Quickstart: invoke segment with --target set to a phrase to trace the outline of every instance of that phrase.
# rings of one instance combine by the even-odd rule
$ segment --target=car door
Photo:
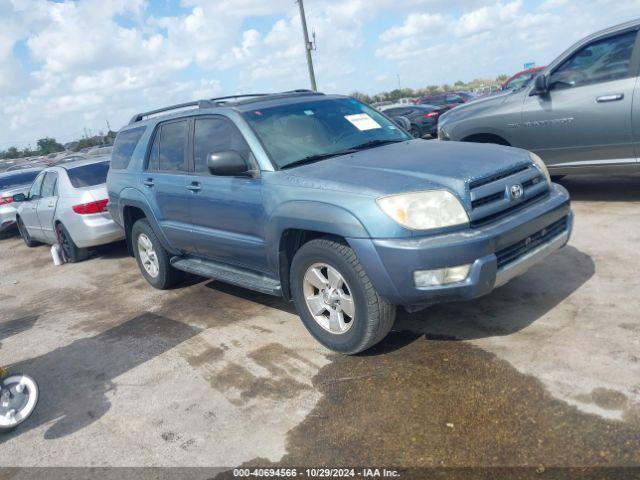
[[[42,172],[35,179],[30,189],[26,200],[20,210],[20,218],[31,237],[37,240],[43,240],[43,235],[41,226],[37,214],[37,208],[41,193],[42,184],[46,173]]]
[[[54,216],[58,200],[58,173],[51,171],[47,172],[42,184],[41,193],[41,197],[38,201],[37,208],[37,215],[42,231],[43,238],[50,243],[56,243],[57,239],[54,227]]]
[[[191,220],[189,207],[190,193],[187,189],[188,164],[187,151],[187,136],[189,119],[180,119],[162,123],[157,127],[151,149],[148,154],[146,168],[141,177],[141,189],[145,194],[160,226],[173,248],[190,254],[193,249],[191,238]]]
[[[568,168],[589,168],[597,166],[635,163],[631,126],[631,109],[637,70],[638,50],[635,46],[638,32],[634,30],[595,40],[582,47],[551,71],[548,75],[549,93],[540,95],[525,95],[520,124],[515,126],[516,145],[529,149],[539,154],[548,165],[557,169]]]
[[[253,168],[252,153],[239,130],[228,118],[220,116],[195,117],[192,124],[193,132],[193,173],[188,184],[191,189],[191,216],[193,224],[193,240],[198,255],[238,266],[266,272],[267,268],[266,253],[264,238],[265,214],[262,198],[262,184],[260,179],[249,176],[215,176],[210,174],[207,167],[207,159],[211,154],[232,150],[239,152],[246,159],[248,168]]]

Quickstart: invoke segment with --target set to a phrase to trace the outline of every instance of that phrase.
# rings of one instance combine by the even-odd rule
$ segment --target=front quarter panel
[[[452,141],[460,141],[472,135],[485,134],[491,134],[499,136],[513,145],[513,129],[511,125],[518,124],[521,120],[522,104],[526,94],[524,90],[478,100],[456,108],[445,113],[440,119],[439,127],[443,129]]]

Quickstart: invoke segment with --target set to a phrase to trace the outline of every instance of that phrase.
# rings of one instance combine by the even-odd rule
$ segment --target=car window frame
[[[576,56],[580,52],[596,43],[597,43],[632,33],[636,35],[629,61],[629,67],[626,76],[615,79],[610,79],[561,88],[557,88],[550,84],[549,91],[555,91],[572,90],[577,88],[588,87],[605,83],[638,77],[640,73],[640,28],[638,26],[611,33],[594,39],[567,54],[561,61],[550,70],[547,76],[550,82],[554,74],[562,67]],[[535,81],[530,84],[535,88]]]
[[[58,181],[59,177],[57,172],[53,171],[47,171],[45,173],[43,181],[41,185],[40,198],[48,198],[55,197],[57,196],[58,188]],[[44,182],[46,181],[49,176],[50,176],[54,177],[53,190],[52,194],[50,195],[44,196],[43,193]]]
[[[172,119],[157,123],[154,128],[153,134],[148,143],[147,150],[145,155],[144,168],[144,173],[154,173],[180,175],[189,175],[191,172],[191,160],[188,154],[189,154],[188,147],[190,134],[191,124],[189,117],[180,117],[178,118]],[[186,124],[185,137],[183,147],[186,163],[186,170],[164,170],[160,169],[160,162],[158,157],[158,170],[149,170],[149,163],[151,152],[157,136],[162,134],[162,126],[173,123],[179,123],[184,121]],[[160,147],[160,143],[162,139],[160,135],[159,139],[158,148]]]

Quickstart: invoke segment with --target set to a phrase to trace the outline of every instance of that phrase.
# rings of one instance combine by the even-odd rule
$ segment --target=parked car
[[[72,262],[81,261],[88,257],[88,248],[124,239],[124,231],[114,222],[107,210],[108,197],[105,183],[110,162],[102,158],[71,163],[44,169],[36,178],[27,193],[21,193],[13,196],[13,201],[19,203],[16,222],[20,233],[26,245],[31,248],[39,243],[60,244],[65,260]]]
[[[416,104],[421,104],[437,106],[449,110],[467,102],[465,98],[457,93],[453,92],[447,92],[445,93],[440,93],[428,94],[421,97],[416,101]]]
[[[138,114],[117,135],[107,183],[112,217],[125,231],[128,246],[148,284],[163,290],[177,283],[185,271],[293,300],[304,325],[317,340],[330,349],[348,354],[362,351],[382,340],[393,326],[397,305],[413,310],[439,302],[468,299],[484,295],[521,273],[567,243],[573,225],[568,193],[562,186],[551,184],[543,163],[527,151],[497,146],[415,140],[374,109],[352,98],[301,91],[244,98],[203,100]]]
[[[404,105],[395,104],[385,107],[380,110],[393,119],[400,117],[404,117],[408,119],[410,123],[410,132],[414,138],[421,138],[426,135],[437,136],[437,129],[438,119],[441,114],[446,111],[447,108],[429,105]]]
[[[521,147],[535,152],[543,159],[552,175],[599,173],[627,173],[639,171],[640,121],[636,113],[640,108],[640,84],[638,80],[640,49],[637,45],[640,19],[598,32],[578,42],[562,54],[547,67],[527,87],[464,105],[443,115],[439,124],[439,136],[441,140],[453,140],[494,143]]]
[[[542,72],[545,68],[544,66],[540,67],[535,67],[524,70],[517,73],[512,76],[500,86],[502,91],[511,90],[517,90],[521,88],[526,87],[537,75]]]
[[[28,192],[31,185],[41,169],[32,168],[30,169],[22,169],[15,171],[0,173],[0,238],[4,237],[16,229],[16,205],[13,201],[13,195]]]
[[[112,151],[112,146],[103,146],[101,147],[94,147],[87,151],[85,155],[87,157],[106,156],[111,155]]]

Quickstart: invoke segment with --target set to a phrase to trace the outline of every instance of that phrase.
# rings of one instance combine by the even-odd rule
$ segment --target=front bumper
[[[7,205],[0,206],[0,232],[8,230],[15,227],[16,217],[17,210],[11,204]]]
[[[525,209],[485,226],[443,235],[402,239],[348,239],[374,286],[384,298],[396,305],[415,306],[451,301],[472,299],[486,294],[526,271],[532,266],[568,243],[573,223],[573,215],[570,209],[569,195],[562,186],[554,185],[549,195]],[[427,287],[415,287],[413,271],[458,266],[472,264],[467,280],[443,286]]]

